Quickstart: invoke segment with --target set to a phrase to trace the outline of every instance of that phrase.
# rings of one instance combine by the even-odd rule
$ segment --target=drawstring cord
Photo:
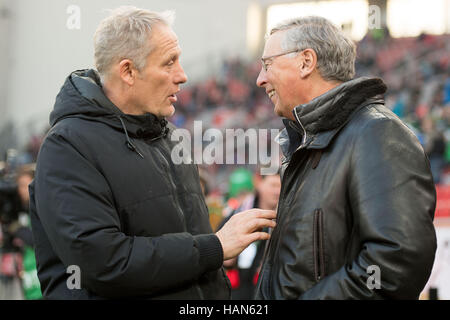
[[[116,116],[118,117],[121,123],[125,133],[127,141],[125,143],[129,150],[130,149],[132,151],[137,153],[140,157],[144,158],[144,157],[137,147],[132,143],[128,135],[126,127],[120,115]]]

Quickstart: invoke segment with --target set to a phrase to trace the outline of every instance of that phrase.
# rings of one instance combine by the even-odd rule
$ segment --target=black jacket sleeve
[[[168,289],[180,286],[197,278],[207,271],[219,269],[223,261],[223,254],[220,242],[214,234],[198,235],[194,236],[188,233],[176,233],[153,237],[128,236],[121,231],[119,217],[115,208],[113,196],[104,177],[77,149],[67,134],[50,133],[41,147],[34,187],[36,210],[53,250],[65,266],[78,265],[81,272],[81,286],[103,297],[109,297],[149,295],[164,289]]]
[[[369,122],[356,139],[352,153],[348,184],[348,191],[353,219],[353,237],[357,237],[359,245],[354,251],[352,260],[335,273],[329,275],[302,295],[300,299],[417,299],[431,272],[436,249],[436,239],[433,221],[436,200],[435,189],[427,159],[422,148],[412,132],[396,119],[378,118]],[[372,271],[368,272],[368,266],[377,266],[380,272],[380,289],[367,284],[374,284],[370,278]]]

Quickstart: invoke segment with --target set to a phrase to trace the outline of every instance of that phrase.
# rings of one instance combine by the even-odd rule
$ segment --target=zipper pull
[[[126,145],[131,151],[136,152],[141,158],[145,158],[144,157],[140,152],[130,141],[126,141]]]

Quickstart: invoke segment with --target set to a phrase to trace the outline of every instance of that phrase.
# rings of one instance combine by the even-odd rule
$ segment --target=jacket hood
[[[49,122],[52,127],[57,123],[63,119],[71,117],[80,118],[104,123],[117,130],[123,131],[126,135],[128,140],[128,135],[135,138],[146,139],[156,138],[166,134],[168,130],[167,122],[164,118],[160,119],[154,115],[149,113],[142,115],[130,115],[124,113],[107,98],[103,91],[99,75],[94,69],[85,69],[72,72],[66,79],[56,99],[53,111],[51,112]]]

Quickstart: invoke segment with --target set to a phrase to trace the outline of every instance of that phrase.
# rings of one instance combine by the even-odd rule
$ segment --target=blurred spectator
[[[430,161],[431,170],[433,175],[434,182],[437,184],[440,184],[441,174],[445,164],[445,158],[446,144],[444,135],[436,129],[435,123],[431,117],[425,117],[422,122],[422,129],[425,134],[425,138],[424,149]]]
[[[252,177],[250,172],[244,169],[238,169],[231,174],[230,181],[230,201],[229,213],[224,219],[219,227],[226,223],[233,215],[242,211],[252,208],[257,208],[271,210],[276,210],[281,186],[280,176],[278,174],[274,175],[263,175],[255,174],[252,182]],[[266,241],[257,241],[248,247],[237,257],[224,262],[224,266],[227,270],[227,276],[229,277],[232,287],[232,299],[240,300],[253,299],[255,287],[259,274],[260,267],[264,252]]]
[[[32,233],[30,225],[28,212],[29,206],[29,196],[28,187],[34,176],[34,165],[25,165],[17,169],[15,182],[16,184],[16,195],[11,195],[8,201],[14,202],[17,194],[18,203],[14,210],[9,213],[8,217],[3,219],[2,229],[1,254],[1,268],[0,273],[1,277],[0,294],[0,299],[41,299],[40,283],[37,277],[35,256],[34,255]]]
[[[218,226],[222,220],[223,200],[220,194],[214,193],[210,193],[210,176],[204,167],[199,167],[199,177],[200,183],[207,207],[208,207],[209,217],[211,227],[214,231],[218,230]]]
[[[25,299],[41,299],[42,295],[40,287],[40,283],[37,274],[36,260],[35,256],[33,240],[29,215],[29,190],[28,188],[34,177],[35,165],[25,165],[19,169],[16,179],[18,194],[21,202],[22,210],[19,214],[18,218],[20,226],[16,232],[15,235],[18,242],[17,245],[21,248],[21,252],[23,257],[23,266],[21,275],[23,291],[24,293]]]

